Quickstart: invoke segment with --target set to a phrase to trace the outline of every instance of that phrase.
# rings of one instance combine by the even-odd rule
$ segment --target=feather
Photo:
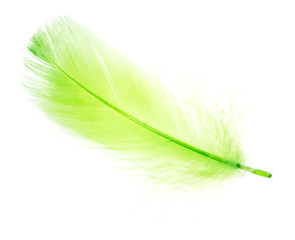
[[[148,172],[151,177],[167,183],[194,186],[200,182],[219,181],[238,174],[243,170],[265,177],[271,177],[270,173],[243,165],[245,160],[239,141],[237,132],[232,123],[232,118],[223,116],[206,114],[206,110],[196,103],[195,116],[191,117],[186,114],[172,95],[167,91],[151,76],[138,68],[115,49],[83,27],[67,17],[61,17],[39,29],[32,37],[28,46],[29,54],[25,61],[25,66],[30,70],[31,76],[27,77],[23,83],[24,87],[33,97],[37,105],[53,120],[83,137],[92,141],[99,148],[116,150],[120,156],[126,157],[136,165]],[[194,119],[198,120],[197,125]]]

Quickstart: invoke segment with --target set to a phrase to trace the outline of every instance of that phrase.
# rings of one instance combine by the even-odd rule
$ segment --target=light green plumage
[[[270,177],[268,173],[243,166],[244,157],[240,147],[237,134],[231,126],[230,120],[223,116],[211,116],[205,113],[199,105],[196,117],[198,121],[198,129],[192,118],[184,114],[173,97],[161,88],[158,82],[151,76],[135,67],[131,62],[102,40],[93,35],[90,31],[67,18],[59,18],[38,31],[32,38],[28,48],[31,54],[24,62],[33,75],[27,78],[23,85],[33,95],[38,106],[57,122],[86,138],[92,140],[100,148],[114,149],[121,155],[136,163],[152,177],[166,183],[194,186],[198,182],[221,180],[238,173],[240,168],[263,176]]]

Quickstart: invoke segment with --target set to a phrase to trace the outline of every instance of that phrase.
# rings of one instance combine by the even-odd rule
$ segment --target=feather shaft
[[[268,178],[271,178],[272,174],[266,171],[261,170],[246,166],[239,163],[232,162],[225,159],[216,155],[210,153],[186,143],[167,134],[149,125],[134,117],[123,111],[107,101],[97,95],[72,77],[57,64],[40,46],[37,46],[50,61],[64,74],[72,81],[80,87],[89,94],[101,102],[115,111],[120,114],[137,124],[168,140],[177,144],[192,151],[196,152],[202,155],[211,159],[230,166],[246,171],[250,172],[257,175]]]

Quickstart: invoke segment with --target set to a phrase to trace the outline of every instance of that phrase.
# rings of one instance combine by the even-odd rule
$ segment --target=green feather
[[[83,27],[68,18],[64,17],[56,20],[37,31],[32,38],[28,46],[30,54],[25,60],[25,64],[32,74],[24,83],[25,88],[29,91],[40,108],[44,111],[55,121],[97,144],[97,147],[116,150],[120,156],[126,157],[148,173],[151,177],[168,183],[194,186],[200,182],[219,181],[235,175],[242,169],[264,177],[271,177],[270,173],[242,165],[245,158],[241,149],[237,133],[231,124],[231,119],[216,115],[212,116],[203,113],[202,106],[196,105],[198,110],[195,117],[198,121],[198,128],[193,118],[185,115],[176,100],[170,94],[165,91],[153,77],[139,69],[115,49]]]

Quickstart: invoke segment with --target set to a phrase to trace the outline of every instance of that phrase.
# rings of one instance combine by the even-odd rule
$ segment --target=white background
[[[89,239],[187,239],[295,239],[294,155],[295,51],[295,4],[291,1],[251,1],[139,1],[61,1],[27,1],[2,1],[0,10],[1,38],[1,79],[0,96],[1,100],[0,165],[0,239],[39,239]],[[232,89],[240,94],[244,110],[244,120],[242,125],[246,152],[249,158],[249,165],[273,172],[273,178],[267,179],[249,174],[226,185],[218,191],[207,191],[160,193],[157,188],[118,170],[116,161],[106,160],[107,156],[99,151],[83,147],[44,117],[27,98],[20,84],[23,71],[23,58],[28,40],[39,25],[61,14],[67,14],[82,23],[113,44],[142,67],[152,71],[156,68],[162,75],[165,82],[172,85],[184,76],[190,81],[216,82],[223,89]]]

